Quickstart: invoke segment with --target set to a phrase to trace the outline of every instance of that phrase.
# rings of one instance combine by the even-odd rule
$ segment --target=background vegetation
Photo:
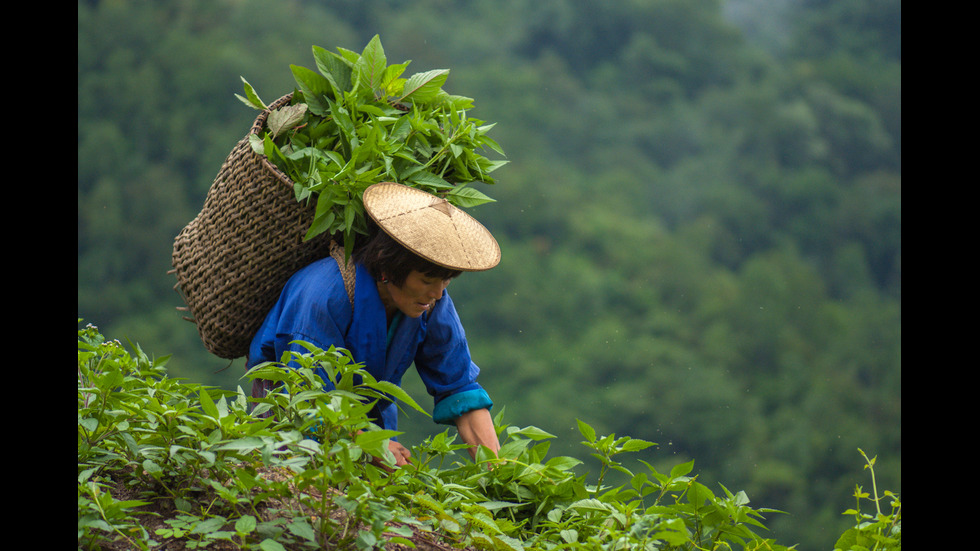
[[[852,522],[839,511],[852,492],[855,449],[878,456],[877,477],[898,493],[901,489],[901,8],[899,0],[790,1],[680,0],[574,2],[402,0],[78,2],[78,316],[159,354],[173,354],[167,368],[173,376],[230,389],[242,384],[243,365],[208,356],[191,324],[181,320],[169,265],[173,238],[197,212],[220,164],[256,115],[236,99],[244,75],[268,101],[293,90],[289,64],[312,66],[311,46],[359,48],[379,33],[390,59],[412,60],[412,70],[451,68],[446,90],[476,98],[475,117],[499,123],[493,133],[511,160],[488,193],[499,201],[471,211],[499,237],[504,259],[493,271],[461,277],[452,287],[484,382],[511,422],[557,434],[552,450],[580,445],[575,418],[584,419],[601,434],[618,433],[658,443],[643,458],[662,470],[693,458],[700,477],[745,490],[754,505],[789,512],[766,520],[777,540],[806,550],[827,549]],[[416,413],[405,424],[409,444],[441,430]],[[423,390],[412,380],[405,387],[419,399]]]

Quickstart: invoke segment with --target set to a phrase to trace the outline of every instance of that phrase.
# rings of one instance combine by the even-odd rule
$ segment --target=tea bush
[[[151,359],[136,345],[125,348],[88,325],[78,330],[78,548],[96,549],[111,541],[144,550],[176,538],[190,549],[226,544],[228,549],[380,549],[390,542],[413,546],[419,538],[457,548],[500,550],[641,550],[790,549],[763,536],[765,515],[777,511],[752,507],[744,492],[732,492],[721,485],[714,491],[693,475],[693,461],[674,466],[669,473],[661,473],[645,460],[635,472],[622,463],[623,455],[642,451],[656,444],[626,436],[598,435],[588,423],[578,422],[584,445],[603,465],[593,481],[574,469],[583,462],[570,456],[547,456],[552,435],[537,428],[505,425],[502,411],[494,418],[502,446],[497,455],[482,447],[472,462],[456,452],[465,448],[448,429],[413,447],[411,464],[396,470],[386,442],[398,433],[374,428],[366,415],[376,399],[397,399],[400,406],[422,409],[394,384],[374,380],[344,349],[317,350],[253,368],[246,377],[279,380],[282,390],[252,404],[240,388],[234,393],[168,378],[165,369],[167,358]],[[879,495],[873,473],[874,459],[865,458],[873,478],[873,495],[856,488],[857,508],[844,512],[855,517],[857,525],[840,536],[838,550],[900,549],[901,523],[899,497],[887,491]],[[602,483],[612,470],[626,475],[629,483],[615,488]],[[138,491],[139,499],[116,499],[111,493],[121,488]],[[319,369],[337,382],[335,391],[321,389]],[[861,500],[874,502],[876,514],[861,512]],[[880,505],[890,498],[891,510],[885,515]],[[296,360],[297,369],[282,367],[286,360]]]

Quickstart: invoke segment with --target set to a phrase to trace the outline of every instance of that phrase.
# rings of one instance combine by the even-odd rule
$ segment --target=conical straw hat
[[[363,194],[363,201],[366,211],[382,229],[398,242],[419,256],[437,265],[463,271],[479,271],[491,269],[499,263],[501,255],[499,246],[492,234],[473,217],[441,198],[424,191],[393,182],[381,182],[368,187]]]

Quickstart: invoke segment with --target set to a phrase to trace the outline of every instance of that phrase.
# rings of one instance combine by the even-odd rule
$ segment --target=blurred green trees
[[[358,49],[377,33],[393,57],[412,60],[412,69],[451,68],[448,91],[476,98],[475,116],[499,123],[493,132],[510,159],[490,193],[498,202],[472,210],[500,240],[504,256],[497,269],[461,278],[451,286],[485,384],[512,423],[536,426],[574,440],[576,417],[598,429],[655,441],[649,462],[694,458],[700,476],[745,488],[754,504],[790,512],[767,522],[782,543],[800,542],[802,550],[826,549],[849,522],[838,511],[851,492],[853,455],[858,446],[881,458],[875,470],[898,492],[901,480],[901,8],[898,0],[775,3],[739,0],[575,2],[399,0],[154,2],[105,1],[78,2],[78,316],[159,354],[174,354],[168,368],[177,377],[233,388],[244,370],[205,353],[192,324],[181,320],[169,261],[174,236],[196,214],[221,163],[256,115],[236,100],[243,76],[270,97],[292,91],[289,64],[310,64],[312,45]],[[434,428],[414,417],[405,423],[408,443]],[[417,381],[405,385],[422,398]]]

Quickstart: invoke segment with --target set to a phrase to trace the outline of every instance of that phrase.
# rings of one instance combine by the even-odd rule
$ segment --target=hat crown
[[[430,207],[448,216],[452,217],[452,206],[447,200],[443,198],[439,198],[430,205]]]

